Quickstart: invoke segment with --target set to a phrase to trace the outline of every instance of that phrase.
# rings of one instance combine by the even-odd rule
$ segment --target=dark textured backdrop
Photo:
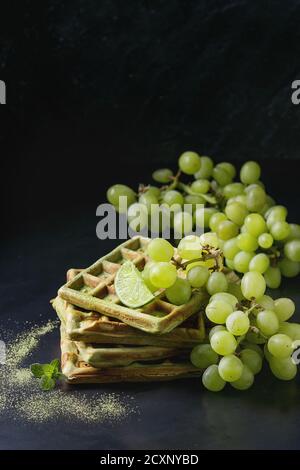
[[[293,190],[297,180],[300,134],[300,108],[291,104],[291,82],[300,77],[300,2],[296,0],[175,1],[72,0],[22,1],[11,0],[1,3],[0,56],[0,78],[7,82],[7,106],[0,106],[1,183],[3,214],[9,218],[8,228],[29,224],[61,211],[62,201],[69,198],[69,206],[86,205],[93,211],[97,202],[102,200],[105,187],[115,181],[135,182],[149,178],[149,171],[159,166],[174,163],[182,150],[191,149],[214,156],[217,160],[266,159],[264,176],[268,183],[273,165],[268,162],[276,160],[275,167],[282,175],[282,181],[274,183],[275,194]]]
[[[257,159],[262,163],[264,180],[270,193],[289,208],[289,221],[299,222],[300,108],[291,104],[291,82],[300,78],[300,0],[175,1],[73,0],[6,0],[0,4],[0,78],[7,82],[7,105],[0,107],[0,159],[1,223],[1,233],[10,236],[0,247],[0,333],[5,338],[7,325],[14,321],[23,329],[28,322],[41,323],[55,316],[49,302],[64,281],[66,268],[87,266],[118,244],[117,240],[100,242],[95,235],[95,208],[104,198],[106,187],[115,182],[136,183],[149,181],[150,171],[164,165],[176,166],[177,157],[184,149],[193,149],[219,160],[235,160],[239,166],[244,159]],[[40,426],[27,425],[20,419],[13,420],[9,414],[0,419],[0,449],[133,449],[299,449],[299,426],[300,420],[299,379],[286,383],[277,381],[266,368],[250,391],[239,393],[229,387],[221,394],[213,394],[203,389],[198,381],[158,384],[125,384],[103,387],[104,391],[129,392],[141,413],[112,427],[105,423],[81,426],[63,419]],[[38,357],[40,362],[46,362],[59,355],[58,330],[53,337],[48,336]],[[284,282],[274,296],[290,296],[300,305],[299,278]]]

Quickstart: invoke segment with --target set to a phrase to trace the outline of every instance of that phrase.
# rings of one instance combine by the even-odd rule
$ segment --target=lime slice
[[[144,282],[139,271],[131,261],[126,261],[117,272],[115,280],[115,290],[118,297],[123,304],[128,307],[133,308],[137,308],[143,306],[155,298]]]

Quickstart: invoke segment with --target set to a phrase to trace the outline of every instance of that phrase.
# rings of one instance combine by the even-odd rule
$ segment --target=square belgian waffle
[[[167,301],[163,292],[151,302],[138,309],[132,309],[123,305],[115,294],[114,281],[116,273],[122,264],[127,260],[131,260],[139,269],[143,268],[147,260],[146,249],[151,240],[143,237],[135,237],[120,245],[107,255],[101,258],[88,268],[78,273],[62,287],[58,291],[59,296],[72,304],[89,311],[95,311],[107,316],[115,318],[133,327],[149,333],[163,334],[171,331],[191,316],[199,311],[206,297],[205,293],[201,291],[194,292],[189,302],[181,306],[177,306]]]
[[[155,335],[141,331],[113,318],[110,318],[97,312],[89,312],[74,306],[58,296],[52,302],[52,306],[56,311],[65,329],[65,333],[67,338],[74,341],[92,343],[134,345],[143,345],[182,348],[191,348],[203,341],[205,337],[205,326],[202,312],[198,312],[187,319],[181,325],[170,332],[162,335]]]
[[[61,341],[62,358],[61,362],[62,366],[62,371],[70,384],[89,383],[105,383],[128,382],[147,382],[179,379],[197,377],[201,375],[202,371],[196,368],[186,359],[177,357],[168,360],[162,359],[147,363],[135,362],[127,366],[116,366],[108,368],[100,367],[94,367],[85,361],[76,343],[67,339],[62,330]]]

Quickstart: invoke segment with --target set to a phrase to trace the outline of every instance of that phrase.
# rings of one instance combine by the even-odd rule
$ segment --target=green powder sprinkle
[[[40,390],[38,382],[32,375],[29,369],[24,364],[38,347],[43,337],[55,330],[58,325],[58,321],[48,321],[44,326],[32,326],[12,340],[7,345],[5,365],[0,365],[0,417],[4,414],[24,423],[37,423],[41,424],[51,421],[76,421],[80,423],[94,424],[106,422],[117,422],[136,412],[136,408],[130,404],[130,397],[123,395],[92,390],[88,395],[83,389],[68,388],[65,386],[46,392]]]

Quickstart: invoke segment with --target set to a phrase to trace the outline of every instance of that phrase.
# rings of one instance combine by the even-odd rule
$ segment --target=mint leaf
[[[51,361],[50,365],[52,366],[53,370],[53,374],[57,374],[59,372],[60,368],[60,363],[59,359],[55,359]]]
[[[43,371],[43,375],[45,375],[51,378],[53,374],[53,366],[50,364],[42,364]]]
[[[60,371],[60,363],[59,359],[53,359],[50,364],[33,364],[30,368],[32,373],[35,377],[40,379],[40,385],[43,391],[50,390],[54,388],[57,380],[64,380],[65,376]]]
[[[48,376],[44,375],[43,375],[40,381],[40,385],[43,391],[48,391],[54,388],[55,386],[55,380]]]
[[[31,373],[37,378],[41,378],[44,374],[43,365],[38,363],[35,363],[30,366]]]

